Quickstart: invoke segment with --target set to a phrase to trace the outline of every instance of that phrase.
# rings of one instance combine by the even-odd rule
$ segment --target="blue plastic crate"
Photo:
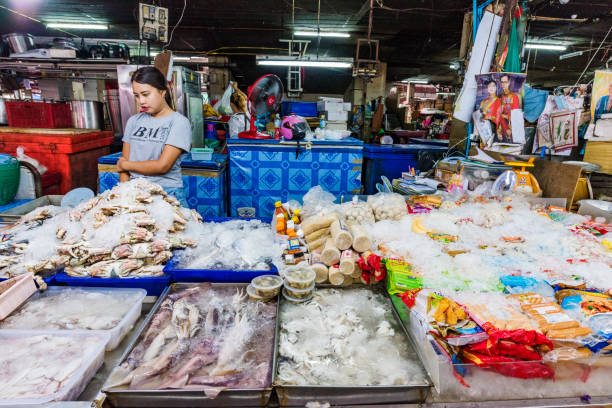
[[[293,113],[298,116],[307,117],[318,117],[317,102],[301,102],[283,101],[281,105],[281,112],[282,116],[288,116]]]
[[[278,269],[272,264],[270,270],[260,271],[243,271],[221,270],[193,269],[182,269],[176,268],[176,261],[172,258],[164,267],[164,272],[172,277],[172,282],[205,282],[228,283],[248,283],[254,278],[258,276],[270,274],[278,274]]]
[[[237,220],[248,221],[254,220],[258,220],[264,223],[270,223],[270,220],[266,220],[262,218],[256,217],[206,217],[203,222],[209,222],[220,223]]]
[[[72,277],[63,272],[56,274],[56,282],[61,285],[72,286],[95,287],[109,287],[132,288],[141,288],[146,290],[148,296],[158,296],[163,292],[166,287],[170,285],[171,277],[168,275],[156,277],[122,278],[79,277]]]
[[[376,184],[381,182],[381,176],[386,176],[390,181],[397,178],[401,178],[402,172],[408,171],[409,166],[424,171],[430,170],[419,165],[419,158],[424,153],[432,153],[440,156],[447,151],[446,147],[427,145],[410,144],[408,145],[364,145],[364,167],[363,182],[365,193],[368,195],[377,193]]]

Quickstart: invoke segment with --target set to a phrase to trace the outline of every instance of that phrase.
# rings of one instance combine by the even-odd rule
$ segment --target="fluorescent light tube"
[[[191,59],[191,57],[179,56],[173,56],[173,60],[178,61],[190,61]]]
[[[352,63],[348,62],[332,61],[318,61],[296,60],[258,60],[257,63],[259,65],[276,66],[295,66],[310,67],[333,68],[348,68],[352,67]]]
[[[427,84],[430,82],[427,80],[422,79],[418,79],[410,80],[406,79],[401,81],[402,83],[406,83],[423,84]]]
[[[107,30],[109,25],[103,24],[98,24],[76,23],[48,23],[45,25],[49,28],[55,28],[78,29],[82,29],[103,30]]]
[[[349,38],[350,34],[346,33],[336,32],[328,32],[306,31],[296,31],[295,30],[294,35],[298,36],[325,37],[336,37]]]
[[[538,43],[528,43],[524,46],[529,49],[533,49],[552,50],[563,51],[567,49],[567,46],[563,45],[544,44]]]

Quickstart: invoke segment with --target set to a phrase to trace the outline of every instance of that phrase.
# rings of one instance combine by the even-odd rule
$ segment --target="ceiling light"
[[[174,56],[172,57],[174,61],[190,61],[191,59],[191,57],[185,56]]]
[[[400,82],[404,83],[408,83],[421,84],[428,84],[429,82],[429,80],[425,79],[405,79]]]
[[[104,24],[100,24],[78,23],[48,23],[45,25],[49,28],[55,28],[78,29],[82,29],[103,30],[107,30],[109,25]]]
[[[306,31],[296,31],[295,30],[294,35],[298,36],[325,37],[339,37],[346,38],[350,37],[350,34],[346,33],[336,32],[328,32]]]
[[[552,50],[563,51],[567,49],[567,46],[563,45],[558,45],[539,43],[528,43],[524,46],[528,49],[533,49]]]
[[[338,61],[320,61],[298,60],[277,60],[268,59],[264,60],[258,60],[257,63],[259,65],[276,66],[294,66],[309,67],[332,68],[348,68],[352,67],[352,63],[348,62]]]

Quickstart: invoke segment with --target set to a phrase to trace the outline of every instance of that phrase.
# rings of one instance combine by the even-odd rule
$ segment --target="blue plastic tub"
[[[317,102],[301,102],[283,101],[281,107],[281,112],[282,116],[288,116],[293,113],[298,116],[307,117],[318,117]]]
[[[364,145],[364,170],[362,180],[364,186],[365,194],[368,195],[377,193],[376,184],[381,182],[381,177],[385,176],[391,181],[397,178],[401,178],[402,172],[408,171],[410,166],[422,171],[428,171],[434,163],[430,160],[421,160],[427,156],[441,157],[447,151],[446,147],[429,145],[411,144],[405,145]]]
[[[270,220],[266,220],[262,218],[256,217],[206,217],[203,222],[211,222],[220,223],[237,220],[248,221],[254,220],[258,220],[264,223],[270,223]]]
[[[171,277],[168,275],[157,277],[123,278],[110,278],[88,277],[72,277],[63,272],[56,274],[56,283],[68,286],[99,287],[141,288],[146,290],[148,296],[158,296],[163,292],[166,287],[170,285]]]
[[[164,267],[164,272],[172,277],[173,282],[209,282],[232,283],[242,283],[249,282],[254,278],[261,275],[270,274],[278,274],[277,268],[272,264],[270,270],[260,271],[244,271],[222,270],[192,269],[180,269],[176,267],[176,261],[172,258]],[[247,221],[254,220],[258,220],[264,223],[270,222],[260,218],[215,217],[208,217],[203,221],[221,223],[236,220],[242,220]]]
[[[260,271],[243,271],[221,270],[193,269],[182,269],[176,268],[176,262],[173,258],[165,265],[164,272],[172,277],[172,282],[205,282],[228,283],[248,283],[255,277],[268,274],[278,274],[278,269],[272,264],[270,270]]]
[[[417,144],[428,145],[439,146],[448,147],[449,145],[449,140],[447,139],[429,139],[415,138],[411,138],[407,140],[411,144]]]

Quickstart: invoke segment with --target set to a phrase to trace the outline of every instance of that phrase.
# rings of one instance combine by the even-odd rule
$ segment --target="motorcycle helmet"
[[[281,123],[281,133],[282,137],[286,140],[294,140],[296,141],[303,140],[306,136],[307,131],[311,129],[310,128],[307,122],[303,117],[292,114],[292,115],[284,117]]]

